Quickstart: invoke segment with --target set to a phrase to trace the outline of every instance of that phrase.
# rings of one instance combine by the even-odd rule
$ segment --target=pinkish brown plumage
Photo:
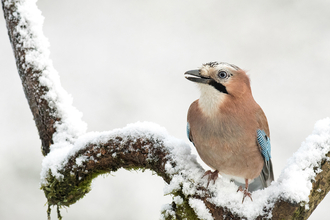
[[[220,173],[220,174],[229,176],[238,182],[245,184],[244,196],[251,196],[247,189],[250,182],[255,182],[256,189],[267,187],[273,179],[272,164],[270,158],[265,160],[265,156],[261,152],[261,147],[256,135],[262,131],[266,134],[265,138],[269,146],[269,157],[270,155],[269,130],[267,120],[263,111],[255,101],[252,95],[249,78],[244,71],[236,66],[230,64],[213,62],[213,63],[204,64],[199,70],[189,71],[185,73],[187,79],[198,83],[201,91],[201,97],[192,103],[188,111],[188,132],[189,138],[194,144],[201,158],[206,164]],[[217,175],[212,175],[208,182],[212,179],[216,179]],[[266,142],[262,141],[263,147]]]

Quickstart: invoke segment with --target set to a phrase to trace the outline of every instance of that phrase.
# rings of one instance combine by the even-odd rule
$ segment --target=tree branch
[[[261,219],[267,218],[278,219],[307,219],[330,189],[330,166],[328,161],[330,140],[330,118],[319,122],[323,126],[316,126],[315,131],[306,142],[292,158],[277,181],[264,190],[253,192],[254,201],[241,204],[241,195],[234,183],[221,178],[215,183],[206,188],[206,181],[202,178],[204,171],[190,152],[190,147],[183,142],[168,135],[163,129],[156,125],[148,123],[130,125],[125,128],[108,132],[96,133],[86,133],[86,124],[80,120],[81,115],[71,104],[71,98],[60,85],[59,78],[49,58],[48,43],[42,32],[42,23],[43,19],[34,1],[12,0],[2,0],[2,5],[10,39],[16,60],[16,64],[22,83],[24,91],[37,126],[42,145],[42,153],[48,156],[43,160],[41,188],[45,191],[49,206],[68,206],[73,204],[91,190],[90,186],[92,179],[99,175],[114,172],[120,168],[130,169],[150,169],[163,178],[166,184],[165,191],[173,196],[173,202],[162,211],[162,219]],[[292,187],[295,183],[298,187]]]
[[[62,87],[57,73],[53,66],[49,56],[50,53],[48,49],[49,44],[42,31],[43,18],[40,11],[35,4],[37,0],[2,0],[2,6],[10,40],[16,60],[17,69],[21,79],[24,91],[34,118],[42,144],[42,152],[45,157],[50,151],[50,145],[56,142],[65,144],[67,142],[72,143],[80,135],[84,134],[87,130],[87,126],[81,119],[82,114],[72,106],[72,99]]]
[[[23,89],[35,121],[39,134],[39,136],[42,142],[42,152],[44,156],[50,152],[49,146],[53,143],[52,136],[55,131],[54,122],[62,120],[59,118],[54,116],[54,109],[50,108],[50,104],[44,97],[48,91],[48,87],[40,85],[39,78],[44,69],[32,64],[28,56],[32,52],[39,52],[39,49],[36,44],[28,44],[32,39],[36,38],[30,27],[31,25],[29,20],[24,21],[21,15],[18,11],[19,1],[14,2],[2,0],[2,6],[10,40],[16,61],[17,69],[23,85]]]

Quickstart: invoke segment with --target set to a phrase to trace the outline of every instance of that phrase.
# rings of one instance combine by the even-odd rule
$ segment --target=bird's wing
[[[271,146],[269,137],[266,134],[263,130],[258,129],[257,132],[257,140],[258,144],[260,147],[261,153],[263,157],[264,161],[264,165],[262,170],[259,176],[261,180],[261,182],[264,188],[270,185],[270,184],[274,179],[272,163],[271,158]]]
[[[186,130],[188,139],[193,143],[193,140],[192,135],[190,131],[190,126],[189,122],[187,122],[187,126]]]
[[[270,185],[270,184],[274,179],[273,169],[272,165],[271,156],[271,147],[269,133],[268,123],[265,115],[261,108],[257,115],[257,119],[260,129],[257,129],[257,143],[260,148],[260,151],[263,157],[264,161],[264,165],[262,170],[259,176],[261,182],[264,188]]]

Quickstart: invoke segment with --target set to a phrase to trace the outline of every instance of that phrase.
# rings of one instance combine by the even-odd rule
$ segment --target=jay
[[[210,167],[216,171],[206,171],[203,177],[208,175],[208,180],[207,187],[212,179],[214,183],[218,176],[218,173],[233,180],[239,187],[238,191],[243,191],[243,203],[246,195],[252,200],[251,194],[248,189],[249,185],[251,191],[267,187],[274,179],[271,157],[270,133],[266,116],[261,108],[253,98],[250,85],[250,80],[245,71],[234,65],[222,62],[211,62],[202,65],[201,69],[188,71],[185,74],[186,79],[197,83],[201,93],[200,98],[192,103],[188,111],[187,122],[187,134],[190,141],[194,144],[201,159]],[[241,185],[245,186],[244,190]]]

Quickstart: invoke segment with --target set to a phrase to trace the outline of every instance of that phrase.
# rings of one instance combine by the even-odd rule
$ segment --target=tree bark
[[[169,185],[176,174],[169,174],[165,167],[167,163],[174,167],[180,166],[176,160],[174,151],[164,145],[164,139],[149,135],[127,136],[123,135],[109,138],[104,143],[88,143],[73,155],[69,159],[65,166],[57,171],[64,177],[59,179],[50,171],[42,188],[48,201],[48,206],[70,206],[89,192],[92,179],[103,173],[114,172],[120,168],[131,169],[151,169]],[[17,1],[1,0],[10,40],[13,50],[19,75],[21,79],[24,91],[36,124],[42,144],[42,153],[46,156],[50,151],[50,146],[54,144],[53,136],[56,131],[55,123],[61,123],[63,119],[56,114],[57,108],[50,101],[44,98],[50,88],[40,83],[40,78],[48,67],[42,68],[27,62],[26,53],[39,50],[34,45],[24,46],[26,41],[35,37],[31,31],[31,22],[20,15],[18,9],[23,1]],[[262,219],[272,212],[272,219],[307,219],[330,190],[330,163],[324,159],[321,166],[322,172],[317,173],[313,186],[309,196],[309,209],[304,208],[306,204],[295,204],[285,200],[280,196],[276,199],[274,207],[270,210],[264,207],[265,215],[256,217]],[[176,215],[166,215],[166,219],[199,219],[196,210],[188,203],[191,198],[202,200],[214,219],[247,219],[243,216],[239,216],[226,207],[219,207],[209,201],[213,193],[201,185],[195,185],[201,194],[189,195],[181,189],[171,192],[175,196],[180,196],[183,200],[181,204],[172,203],[172,209]],[[80,157],[85,157],[84,161],[79,167],[76,160]],[[28,34],[22,38],[19,30],[23,30]]]

